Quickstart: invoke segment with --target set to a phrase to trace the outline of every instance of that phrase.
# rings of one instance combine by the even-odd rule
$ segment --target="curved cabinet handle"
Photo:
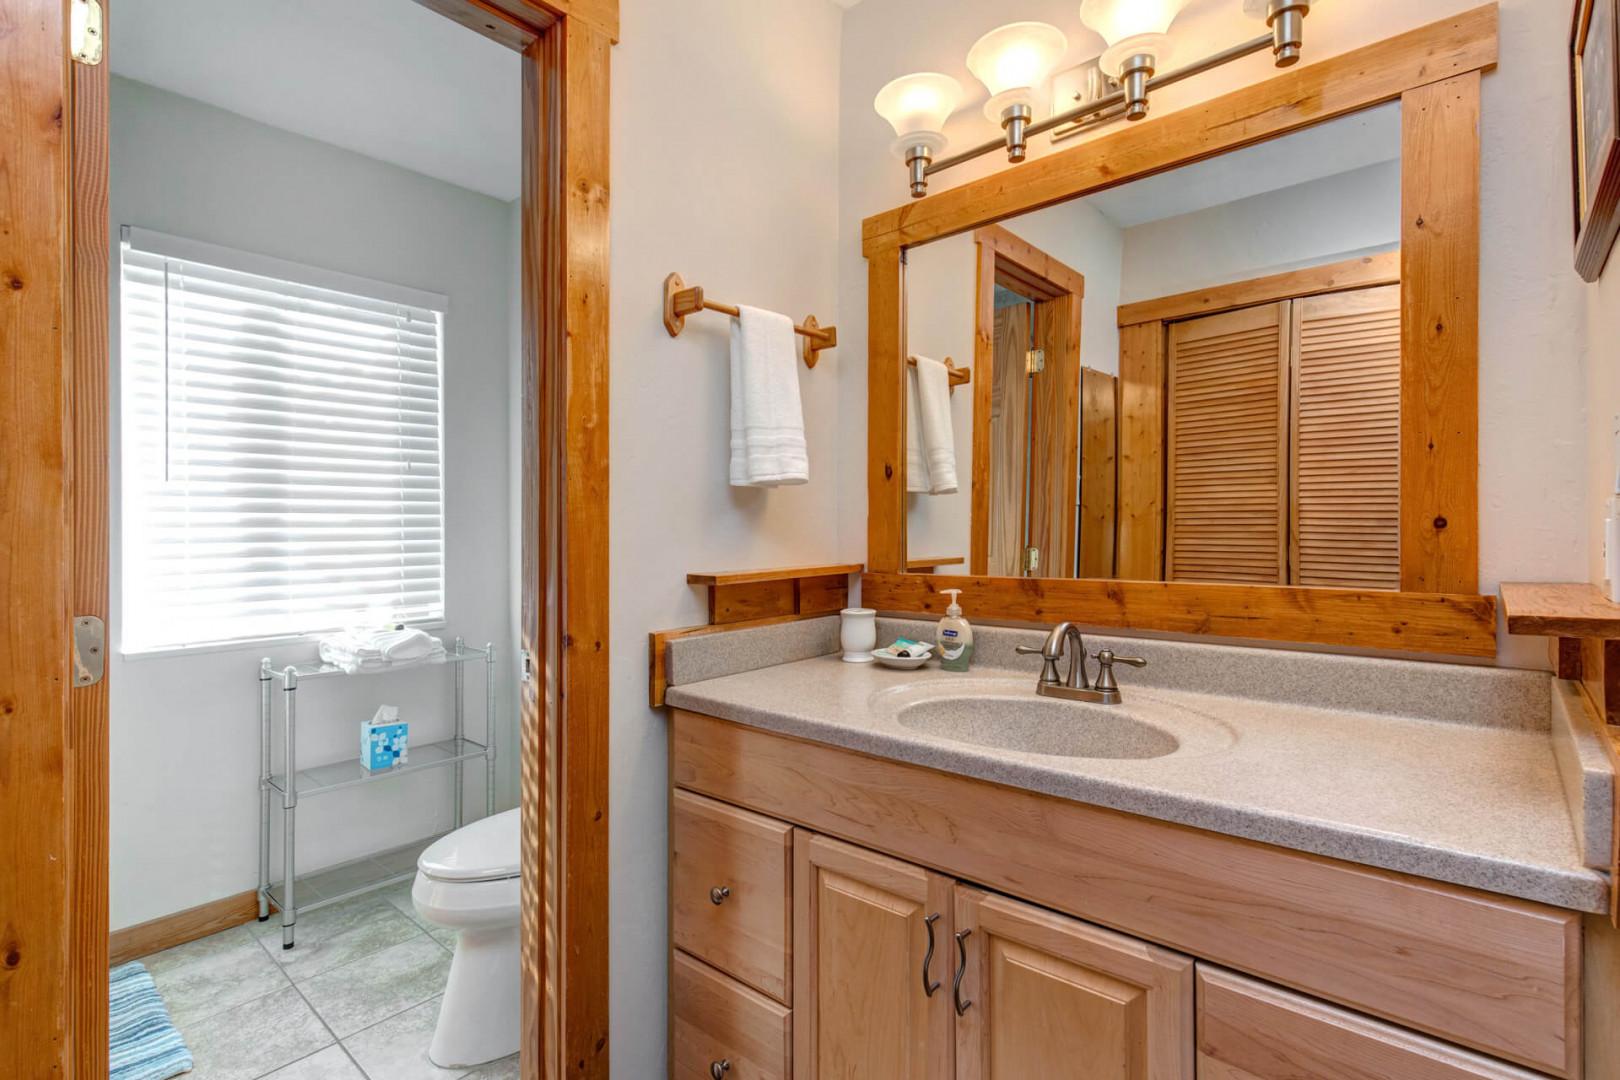
[[[731,890],[729,886],[716,886],[711,888],[709,895],[712,904],[718,906],[723,904],[725,900],[731,896]]]
[[[710,1077],[714,1080],[723,1080],[723,1077],[731,1070],[731,1064],[728,1059],[723,1059],[711,1062],[709,1069]]]
[[[927,930],[927,949],[922,965],[921,975],[925,996],[930,997],[942,986],[939,981],[930,981],[929,977],[932,961],[935,951],[935,935],[934,924],[942,917],[938,912],[925,917],[925,926]]]
[[[954,934],[959,954],[959,964],[953,980],[953,995],[955,1011],[960,1018],[974,1002],[962,998],[960,991],[967,964],[967,959],[965,947],[965,939],[972,934],[972,929],[964,929]]]

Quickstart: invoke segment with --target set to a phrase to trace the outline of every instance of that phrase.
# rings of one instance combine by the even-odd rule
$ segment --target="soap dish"
[[[872,657],[884,666],[904,670],[915,670],[927,664],[932,655],[932,647],[914,646],[907,649],[914,655],[906,656],[896,656],[891,647],[871,651]]]

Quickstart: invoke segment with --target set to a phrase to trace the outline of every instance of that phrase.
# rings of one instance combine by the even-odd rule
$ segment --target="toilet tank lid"
[[[520,810],[514,809],[493,815],[467,825],[435,841],[419,856],[418,869],[429,877],[444,881],[480,881],[516,877],[520,871]]]

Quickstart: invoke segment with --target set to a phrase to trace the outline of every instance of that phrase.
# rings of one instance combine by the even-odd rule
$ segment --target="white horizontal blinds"
[[[440,297],[131,229],[122,243],[122,404],[124,454],[125,646],[128,651],[316,632],[366,619],[435,620],[444,615],[444,546],[441,389],[444,301]]]
[[[1279,584],[1286,582],[1286,415],[1287,303],[1275,303],[1173,324],[1169,330],[1169,386],[1167,580]]]
[[[1353,588],[1399,589],[1401,311],[1398,285],[1300,299],[1294,302],[1296,330],[1295,362],[1293,576],[1296,584]]]

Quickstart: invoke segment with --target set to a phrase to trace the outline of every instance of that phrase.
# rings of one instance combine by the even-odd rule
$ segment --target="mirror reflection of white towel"
[[[942,362],[917,355],[915,366],[908,365],[907,461],[907,491],[938,495],[954,493],[958,491],[948,370]]]

